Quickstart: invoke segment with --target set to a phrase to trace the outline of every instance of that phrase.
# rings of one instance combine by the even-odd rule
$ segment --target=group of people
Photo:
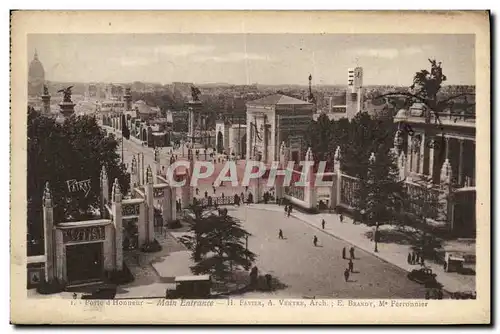
[[[284,206],[284,210],[285,214],[286,217],[290,217],[290,216],[292,212],[292,205],[290,204],[288,204]]]
[[[355,258],[354,251],[354,247],[350,247],[349,252],[349,259],[348,266],[344,271],[344,277],[346,282],[348,282],[349,278],[351,273],[354,273],[353,267],[354,265],[353,261]],[[342,252],[342,257],[343,259],[347,259],[346,254],[346,247],[343,247]]]
[[[414,251],[410,253],[409,252],[407,259],[408,264],[413,265],[420,264],[421,266],[425,266],[425,261],[423,255]]]

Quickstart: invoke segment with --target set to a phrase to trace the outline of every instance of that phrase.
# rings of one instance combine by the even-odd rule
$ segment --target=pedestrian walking
[[[222,198],[223,200],[225,196],[223,192],[221,196],[222,196]]]
[[[205,198],[208,198],[208,193],[206,190],[204,194]]]
[[[284,239],[283,232],[280,228],[279,231],[279,239]]]
[[[350,251],[350,257],[351,259],[355,259],[354,251],[354,247],[351,247],[349,253]]]
[[[416,253],[415,251],[415,259],[414,264],[418,264],[420,261],[419,253]]]
[[[340,214],[339,219],[340,217],[340,222],[343,223],[343,220],[344,218],[342,214]]]
[[[196,195],[200,194],[199,193],[199,188],[198,187],[194,190],[196,190]]]
[[[415,264],[416,256],[415,252],[412,252],[411,259],[411,264],[413,265]]]
[[[241,192],[240,195],[241,200],[245,201],[244,200],[245,197],[243,192]]]
[[[322,229],[325,229],[325,223],[326,223],[324,219],[322,219],[321,226],[322,224]]]
[[[345,259],[346,259],[346,247],[343,247],[342,252],[342,258]]]
[[[213,188],[213,194],[215,195],[216,194],[216,190],[215,186],[211,187]]]
[[[348,267],[350,272],[352,273],[353,271],[353,263],[352,259],[349,259]]]
[[[344,272],[344,277],[346,282],[348,282],[350,274],[349,270],[347,267]]]
[[[288,211],[288,207],[286,204],[284,207],[285,218],[287,215]]]
[[[317,236],[314,236],[313,241],[314,246],[316,247],[318,242],[318,240]]]
[[[409,265],[410,263],[411,265],[412,260],[411,255],[411,253],[408,253],[407,261]]]
[[[425,266],[425,262],[423,254],[421,254],[420,257],[420,264],[422,267]]]

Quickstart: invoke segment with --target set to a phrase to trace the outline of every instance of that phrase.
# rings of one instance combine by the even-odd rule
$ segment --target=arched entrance
[[[223,135],[221,131],[220,130],[217,134],[217,151],[218,153],[222,153],[224,148],[223,141]]]
[[[246,132],[242,137],[240,141],[240,156],[243,158],[247,157],[246,156],[246,143],[247,139]]]

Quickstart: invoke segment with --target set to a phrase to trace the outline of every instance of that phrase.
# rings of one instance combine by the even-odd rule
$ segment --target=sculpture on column
[[[444,161],[441,169],[440,180],[442,185],[445,186],[450,186],[452,181],[452,167],[450,161],[449,163],[449,159],[445,159],[445,161]]]
[[[44,207],[51,207],[52,205],[52,199],[51,192],[49,187],[49,183],[48,180],[45,184],[44,190],[42,198],[42,202]]]
[[[335,170],[340,170],[340,162],[342,157],[341,155],[341,151],[340,146],[337,146],[337,147],[334,154],[334,166]]]
[[[156,162],[160,162],[160,155],[158,147],[155,147],[154,152],[154,161]]]
[[[153,175],[152,170],[150,165],[148,165],[146,172],[146,183],[151,184],[153,183]]]
[[[398,129],[395,134],[394,139],[393,145],[397,152],[398,154],[402,148],[403,141],[402,132],[402,131]]]
[[[112,189],[112,201],[116,203],[121,202],[122,198],[121,190],[120,187],[119,182],[117,178],[115,178]]]
[[[69,87],[59,90],[58,93],[63,93],[63,102],[67,102],[71,103],[72,102],[71,98],[72,92],[71,90],[73,86],[69,86]]]

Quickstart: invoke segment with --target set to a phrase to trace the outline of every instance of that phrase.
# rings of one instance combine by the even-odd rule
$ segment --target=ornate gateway
[[[83,242],[94,241],[98,241],[105,240],[105,226],[94,226],[92,227],[75,228],[67,229],[63,230],[63,239],[64,243]]]

